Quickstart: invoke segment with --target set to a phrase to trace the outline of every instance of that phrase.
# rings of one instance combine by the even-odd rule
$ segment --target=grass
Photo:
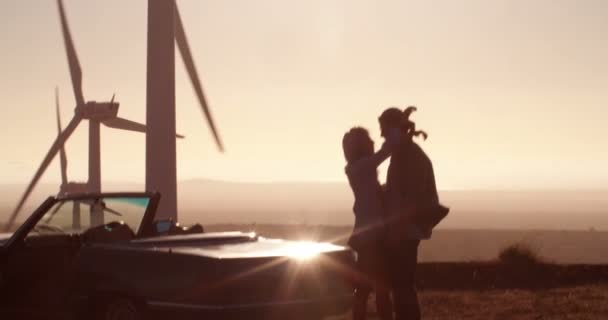
[[[424,320],[448,320],[452,319],[487,320],[538,320],[542,319],[559,320],[608,319],[608,285],[591,285],[579,287],[532,291],[526,290],[457,291],[421,291],[419,295]],[[329,318],[333,320],[345,320],[350,319],[350,315],[346,314],[341,316]],[[371,313],[367,319],[377,319],[373,311],[373,305],[370,301]]]
[[[596,267],[594,272],[589,266],[561,266],[549,264],[539,256],[538,251],[525,244],[517,243],[505,247],[499,252],[497,264],[488,264],[485,276],[490,283],[483,283],[480,289],[457,290],[458,286],[452,286],[448,289],[429,289],[419,291],[419,297],[424,320],[468,319],[473,320],[530,320],[549,319],[553,320],[600,319],[608,319],[608,290],[603,271]],[[549,284],[566,282],[568,273],[572,274],[577,281],[584,281],[587,276],[596,279],[587,285],[570,287],[564,286],[553,287]],[[425,274],[430,281],[439,276],[443,283],[448,277],[456,278],[456,273],[442,271],[435,266],[434,276],[430,273]],[[491,289],[498,279],[508,279],[509,289]],[[466,264],[461,264],[459,272],[449,269],[460,274],[466,283]],[[369,306],[370,314],[368,319],[378,319],[374,313],[374,304],[371,300]],[[338,320],[346,320],[351,318],[349,313],[333,319]],[[544,283],[545,276],[552,281]],[[559,269],[559,273],[549,275]],[[538,289],[520,289],[529,287]],[[468,268],[475,268],[472,263]],[[468,281],[475,282],[474,277]]]
[[[605,302],[608,298],[608,286],[588,286],[583,287],[533,291],[514,290],[485,292],[481,291],[444,293],[440,292],[429,292],[421,294],[421,302],[425,319],[604,319],[608,318],[608,306]]]

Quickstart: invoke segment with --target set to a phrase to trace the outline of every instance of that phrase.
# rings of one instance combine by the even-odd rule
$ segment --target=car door
[[[72,201],[57,201],[38,220],[33,222],[28,230],[22,230],[23,234],[11,243],[5,254],[2,275],[3,280],[0,292],[0,306],[2,310],[14,313],[43,314],[50,314],[60,311],[64,306],[74,273],[73,260],[80,247],[79,231],[74,229],[74,210]],[[82,225],[82,220],[77,222]]]

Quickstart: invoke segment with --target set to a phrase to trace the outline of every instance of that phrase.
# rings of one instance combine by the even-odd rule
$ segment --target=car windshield
[[[53,206],[36,224],[28,236],[44,235],[51,234],[80,234],[91,228],[110,223],[115,222],[127,225],[136,234],[141,226],[144,215],[151,199],[147,197],[100,197],[98,198],[59,200]]]

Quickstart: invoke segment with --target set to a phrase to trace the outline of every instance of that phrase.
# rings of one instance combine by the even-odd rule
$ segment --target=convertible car
[[[189,229],[180,227],[170,221],[155,221],[155,214],[160,195],[153,193],[116,193],[92,195],[75,195],[67,197],[49,197],[13,234],[0,234],[0,319],[18,318],[103,319],[111,320],[165,318],[177,319],[194,317],[201,319],[321,319],[327,316],[347,312],[352,299],[354,253],[348,249],[328,243],[291,241],[263,238],[253,233],[234,232],[205,233],[199,225]]]

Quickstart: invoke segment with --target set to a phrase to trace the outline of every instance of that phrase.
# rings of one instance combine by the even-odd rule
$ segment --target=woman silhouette
[[[355,200],[353,209],[355,216],[355,224],[353,232],[349,240],[349,244],[358,254],[357,264],[358,270],[361,275],[356,287],[353,314],[353,320],[362,320],[366,318],[366,308],[368,298],[371,292],[375,290],[377,309],[381,320],[392,320],[392,310],[387,282],[387,274],[382,237],[384,233],[384,211],[382,190],[378,180],[377,167],[390,156],[391,146],[387,141],[378,152],[374,153],[374,144],[366,129],[359,127],[354,127],[343,136],[343,149],[347,164],[345,169]]]

